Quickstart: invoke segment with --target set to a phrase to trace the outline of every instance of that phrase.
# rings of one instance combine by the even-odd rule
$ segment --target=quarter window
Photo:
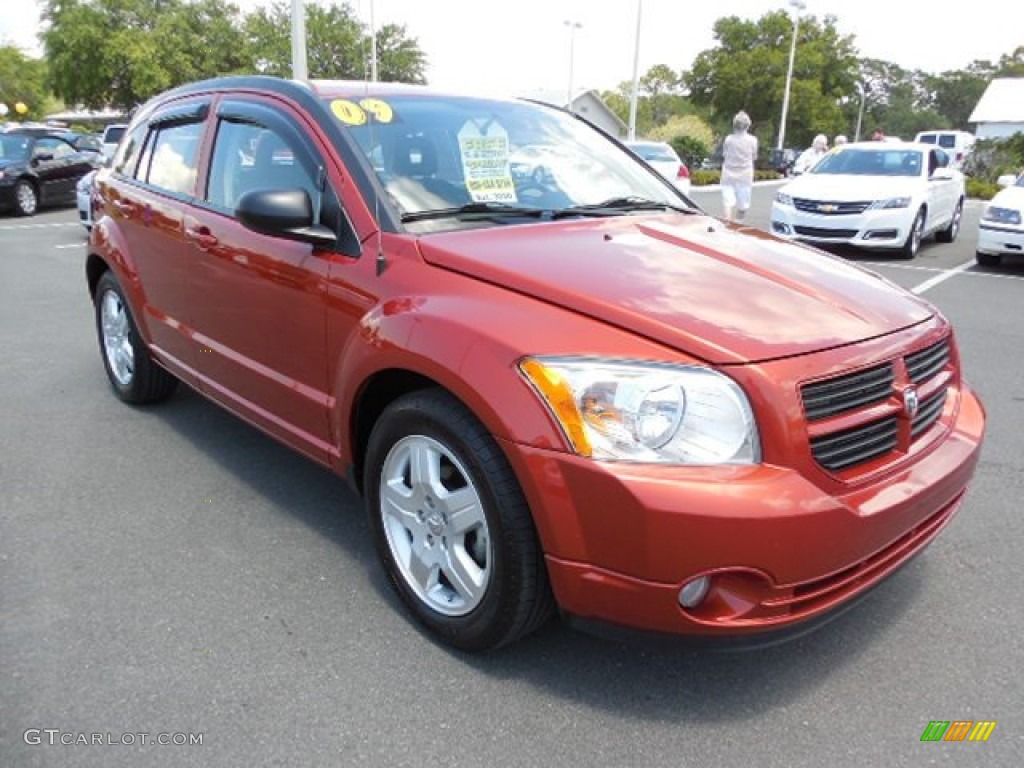
[[[132,176],[139,158],[146,135],[147,126],[143,124],[134,129],[129,135],[127,139],[118,146],[112,166],[115,173]]]

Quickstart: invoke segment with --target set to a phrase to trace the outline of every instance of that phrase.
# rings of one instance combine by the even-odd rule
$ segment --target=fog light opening
[[[678,596],[679,603],[683,608],[690,609],[697,607],[704,600],[708,593],[711,581],[710,577],[706,576],[702,576],[686,583],[680,590]]]

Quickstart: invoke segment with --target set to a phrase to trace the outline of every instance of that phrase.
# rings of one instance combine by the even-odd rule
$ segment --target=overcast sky
[[[637,0],[512,0],[502,3],[479,0],[372,0],[376,23],[403,22],[429,57],[428,79],[431,84],[447,88],[525,91],[568,87],[570,31],[564,22],[569,19],[583,24],[575,31],[574,88],[611,88],[632,76]],[[860,55],[892,61],[905,68],[935,73],[963,68],[976,59],[996,60],[1024,43],[1020,0],[974,0],[954,12],[918,11],[922,4],[905,0],[806,0],[806,15],[835,15],[840,33],[854,36]],[[713,45],[712,24],[719,18],[730,14],[753,20],[772,9],[788,8],[786,0],[643,0],[639,71],[663,62],[676,70],[688,68],[697,54]],[[35,0],[0,0],[0,41],[13,42],[37,53],[38,16]],[[350,3],[362,19],[369,22],[371,0],[354,0]],[[270,0],[234,0],[243,9],[269,4]]]

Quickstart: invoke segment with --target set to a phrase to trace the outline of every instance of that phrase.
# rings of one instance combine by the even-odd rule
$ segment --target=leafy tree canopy
[[[7,119],[15,116],[15,104],[24,103],[29,110],[23,117],[30,119],[37,119],[43,116],[48,100],[48,91],[46,87],[46,67],[45,62],[27,57],[16,46],[0,46],[0,102],[8,108],[9,113]]]

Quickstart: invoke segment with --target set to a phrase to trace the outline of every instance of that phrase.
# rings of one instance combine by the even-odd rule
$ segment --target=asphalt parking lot
[[[1024,688],[1022,684],[1024,492],[1024,260],[990,271],[972,265],[980,205],[970,204],[956,244],[927,243],[913,263],[886,256],[845,254],[934,302],[955,324],[967,374],[988,408],[989,432],[977,478],[960,515],[931,547],[857,607],[818,632],[775,648],[734,655],[595,639],[554,622],[522,643],[489,655],[467,656],[439,647],[407,621],[378,570],[359,501],[340,480],[186,390],[159,408],[131,409],[111,396],[100,361],[83,273],[85,234],[73,209],[49,211],[29,220],[0,215],[0,730],[0,766],[446,766],[886,766],[1024,766]],[[987,743],[922,743],[921,734],[931,720],[992,720],[998,723]],[[757,189],[750,225],[767,228],[772,187]],[[153,744],[159,734],[201,736],[202,744]],[[721,211],[716,191],[693,195],[713,215]],[[82,735],[104,734],[104,743],[60,744]]]

